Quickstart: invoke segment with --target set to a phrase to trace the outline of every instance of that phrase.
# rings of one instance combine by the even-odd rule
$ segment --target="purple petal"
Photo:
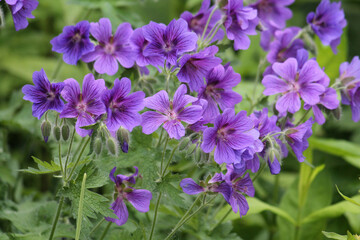
[[[185,108],[178,114],[178,119],[185,122],[189,124],[192,124],[198,121],[202,116],[202,114],[203,110],[201,106],[197,105],[193,105]]]
[[[229,164],[234,162],[235,160],[235,154],[233,149],[221,140],[217,143],[214,155],[214,160],[219,164],[225,163]]]
[[[113,204],[112,202],[111,208],[114,212],[114,214],[120,219],[109,218],[111,217],[105,217],[106,220],[115,223],[120,226],[126,223],[128,219],[128,211],[123,199],[122,199],[118,197]]]
[[[152,193],[149,191],[144,189],[140,189],[138,190],[134,190],[126,195],[127,196],[127,200],[135,207],[135,209],[141,212],[148,212],[151,199],[152,199]]]
[[[148,97],[144,99],[145,107],[149,108],[150,109],[156,110],[163,113],[167,113],[168,112],[170,108],[170,104],[168,95],[166,91],[164,90],[162,90],[150,97]]]
[[[301,103],[300,100],[300,99],[296,92],[289,92],[278,99],[276,103],[276,108],[280,113],[284,113],[288,111],[288,112],[293,113],[297,112],[300,108]]]
[[[283,63],[274,63],[272,67],[275,73],[282,77],[284,79],[288,81],[294,81],[296,78],[296,76],[298,68],[298,64],[296,59],[294,58],[289,58]]]
[[[179,139],[185,135],[185,129],[181,122],[177,120],[173,120],[166,122],[163,126],[163,127],[168,133],[170,138],[172,138]]]
[[[168,120],[169,119],[165,116],[159,113],[152,111],[147,111],[141,115],[142,119],[142,123],[141,124],[143,133],[148,134],[150,134],[157,130],[164,122]]]
[[[189,178],[184,178],[180,183],[180,187],[182,188],[183,192],[190,195],[194,195],[198,194],[202,192],[204,192],[204,188],[198,185],[193,179]]]
[[[273,75],[266,75],[262,81],[262,83],[265,87],[263,94],[268,96],[271,95],[272,95],[285,92],[288,90],[289,90],[289,85],[283,80]]]

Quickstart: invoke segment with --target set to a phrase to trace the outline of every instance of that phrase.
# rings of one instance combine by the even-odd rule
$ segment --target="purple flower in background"
[[[314,122],[311,117],[310,119],[306,121],[306,122],[295,127],[289,128],[286,131],[286,139],[288,143],[292,149],[298,159],[299,162],[303,162],[305,158],[302,153],[308,148],[309,144],[307,140],[312,134],[312,125]]]
[[[136,64],[141,67],[144,67],[148,65],[158,66],[164,64],[164,61],[162,57],[157,55],[149,56],[144,56],[144,49],[148,46],[149,42],[144,38],[144,36],[142,28],[137,28],[133,33],[130,39],[130,42],[136,55]]]
[[[90,41],[89,37],[90,25],[88,21],[82,21],[73,26],[68,26],[64,27],[63,32],[59,35],[51,40],[50,43],[53,45],[52,50],[59,53],[63,53],[63,60],[68,64],[76,65],[78,60],[80,59],[82,55],[86,54],[94,50],[94,45]]]
[[[100,115],[106,112],[105,107],[101,99],[102,94],[106,89],[104,80],[102,79],[95,80],[94,76],[90,73],[85,76],[83,82],[83,90],[81,94],[80,87],[78,82],[74,79],[68,79],[64,81],[65,85],[64,89],[61,93],[62,97],[67,101],[67,103],[64,108],[60,115],[60,118],[77,118],[76,125],[75,124],[76,132],[82,137],[91,134],[91,130],[82,129],[81,127],[90,125],[95,123],[95,118]]]
[[[176,91],[174,95],[173,101],[170,101],[167,92],[163,90],[157,93],[153,96],[149,97],[144,100],[145,104],[145,107],[156,111],[147,111],[141,115],[142,121],[143,133],[147,134],[151,134],[155,131],[163,124],[163,128],[168,132],[170,138],[179,139],[185,135],[185,129],[181,122],[184,122],[190,124],[197,122],[202,116],[203,111],[201,106],[195,105],[185,107],[189,104],[197,100],[196,98],[186,94],[187,90],[186,85],[181,85]]]
[[[280,30],[275,32],[275,37],[274,41],[270,44],[270,50],[267,56],[267,60],[271,63],[279,62],[283,62],[289,58],[293,57],[295,58],[298,50],[304,48],[304,44],[302,40],[301,39],[297,39],[293,41],[292,41],[294,37],[298,34],[301,29],[297,27],[289,27],[284,30],[280,31]]]
[[[197,37],[195,33],[189,31],[187,24],[185,20],[181,19],[175,20],[174,18],[167,27],[163,24],[152,22],[142,28],[145,39],[149,42],[148,46],[144,49],[143,54],[148,57],[156,55],[162,57],[166,60],[172,65],[176,65],[178,57],[180,54],[194,50],[196,46]]]
[[[220,64],[222,60],[214,55],[218,52],[218,46],[211,46],[199,52],[194,54],[187,54],[182,57],[179,62],[180,68],[179,72],[178,72],[177,76],[180,82],[188,83],[191,91],[199,91],[201,87],[205,86],[204,79],[209,72],[215,67]]]
[[[232,188],[231,194],[228,202],[231,206],[234,212],[237,213],[239,210],[240,217],[246,215],[249,209],[249,207],[245,197],[243,194],[245,194],[253,198],[255,194],[255,190],[252,182],[250,178],[248,173],[244,176],[243,177],[244,172],[239,173],[235,171],[232,165],[227,165],[227,173],[226,173],[224,178],[226,183]]]
[[[120,126],[130,131],[141,123],[141,116],[138,112],[144,108],[144,100],[145,94],[141,91],[135,92],[130,94],[131,88],[131,81],[127,78],[122,78],[121,80],[115,79],[113,88],[105,91],[102,97],[102,101],[104,102],[106,108],[107,116],[106,125],[110,131],[114,131],[118,130]]]
[[[276,109],[281,113],[289,112],[293,113],[297,112],[301,107],[300,96],[306,104],[314,105],[320,102],[320,95],[324,93],[325,89],[323,85],[316,83],[323,78],[325,74],[314,59],[308,60],[300,70],[298,68],[298,61],[294,58],[290,58],[283,63],[274,63],[272,67],[274,72],[278,75],[266,75],[262,81],[262,82],[265,87],[263,94],[268,96],[280,93],[283,95],[277,100]]]
[[[22,29],[24,29],[28,26],[28,22],[27,18],[36,18],[32,15],[32,11],[36,9],[38,5],[38,1],[36,0],[6,0],[4,1],[8,4],[12,14],[15,27],[16,31],[18,31]]]
[[[290,5],[295,1],[293,0],[258,0],[255,4],[250,5],[252,7],[258,11],[258,17],[264,27],[269,28],[283,29],[286,25],[286,21],[292,17],[292,13],[290,9],[286,7]]]
[[[214,156],[215,161],[219,164],[226,163],[230,164],[236,162],[236,151],[244,149],[254,144],[254,143],[259,137],[259,132],[254,128],[253,122],[250,118],[246,116],[246,111],[242,111],[236,115],[234,109],[226,109],[223,114],[218,116],[215,120],[214,127],[210,127],[205,130],[203,134],[203,142],[201,146],[202,150],[207,153],[210,153],[216,145]]]
[[[205,192],[205,188],[197,184],[193,179],[189,178],[185,178],[180,182],[180,186],[183,190],[183,192],[189,195],[195,195],[201,193],[201,192]]]
[[[135,189],[131,186],[136,183],[136,178],[138,175],[138,169],[135,165],[136,172],[132,176],[119,175],[121,174],[115,176],[116,166],[112,169],[109,176],[111,180],[115,183],[116,194],[117,194],[115,201],[112,203],[111,208],[114,212],[118,219],[109,217],[105,217],[106,220],[115,223],[120,226],[126,223],[128,218],[128,211],[125,202],[126,201],[130,202],[137,211],[142,212],[148,212],[151,199],[152,199],[152,194],[150,191],[143,189]]]
[[[202,87],[199,92],[198,99],[204,99],[208,102],[207,106],[204,111],[203,118],[206,120],[212,120],[216,118],[220,113],[218,104],[223,111],[228,108],[234,108],[235,104],[239,103],[242,99],[241,95],[233,91],[232,88],[239,84],[241,80],[240,74],[234,72],[231,66],[227,65],[224,66],[219,65],[212,70],[206,77],[206,86]]]
[[[319,37],[322,43],[327,46],[330,45],[334,53],[338,52],[336,48],[339,43],[340,43],[340,39],[343,32],[343,28],[346,27],[347,23],[345,17],[343,9],[341,9],[341,2],[332,2],[332,3],[328,0],[322,0],[318,6],[315,13],[311,11],[307,16],[307,21],[310,25],[315,34]]]
[[[186,21],[187,21],[189,30],[193,31],[194,32],[199,36],[197,37],[201,37],[205,29],[206,24],[214,7],[210,8],[211,0],[203,0],[201,7],[197,14],[195,15],[187,11],[183,12],[180,17]],[[220,10],[215,10],[209,23],[205,34],[205,39],[209,34],[211,30],[215,25],[221,18],[222,17],[221,12]],[[212,40],[212,42],[217,41],[223,39],[224,35],[224,31],[220,28],[218,32],[217,32]]]
[[[234,50],[240,50],[238,49],[244,50],[248,49],[250,45],[250,38],[246,35],[256,35],[256,26],[258,25],[257,10],[250,7],[243,7],[243,1],[237,0],[228,0],[228,2],[224,9],[226,12],[226,19],[224,23],[228,39],[234,40]]]
[[[342,104],[346,105],[350,105],[352,112],[352,120],[357,123],[360,119],[360,60],[358,56],[355,56],[350,63],[345,62],[340,65],[340,83],[346,88],[341,91],[342,100]]]
[[[82,56],[82,60],[85,62],[90,62],[95,61],[94,68],[98,73],[103,74],[114,75],[118,70],[118,61],[124,68],[129,68],[133,66],[134,62],[135,54],[129,43],[129,40],[133,31],[129,23],[123,23],[119,25],[114,35],[112,35],[112,28],[110,20],[106,18],[101,18],[98,23],[90,23],[90,33],[99,43],[92,52]]]
[[[30,85],[28,84],[23,87],[22,91],[24,95],[23,99],[28,101],[33,102],[32,111],[33,116],[40,119],[44,113],[48,110],[54,110],[60,113],[64,109],[64,104],[60,97],[60,93],[64,87],[64,83],[60,82],[61,83],[50,83],[45,72],[42,68],[41,71],[35,71],[33,74],[33,79],[34,85]]]

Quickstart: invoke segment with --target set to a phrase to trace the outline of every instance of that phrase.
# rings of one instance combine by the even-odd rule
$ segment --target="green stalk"
[[[78,215],[77,217],[76,232],[75,240],[79,240],[80,238],[81,227],[82,221],[82,214],[84,198],[85,190],[86,177],[87,177],[86,173],[84,173],[81,189],[79,204]]]
[[[206,32],[208,28],[208,26],[214,13],[217,9],[217,6],[215,6],[211,12],[208,19],[207,20],[204,30],[200,39],[200,42],[202,42],[205,36]]]
[[[55,69],[52,75],[51,79],[54,80],[55,80],[60,71],[63,64],[63,61],[62,56],[59,56],[59,58]]]
[[[107,233],[110,227],[112,222],[109,222],[105,229],[100,238],[100,240],[103,240]]]
[[[75,126],[71,137],[70,144],[68,150],[66,159],[64,169],[64,179],[66,179],[67,169],[67,165],[69,158],[73,143],[74,137],[76,131]]]
[[[105,221],[105,218],[102,218],[102,220],[100,220],[90,232],[89,234],[89,238],[91,236],[94,231],[95,233],[95,230],[97,230],[101,224]]]
[[[175,146],[171,153],[170,158],[169,158],[167,163],[165,167],[163,172],[162,173],[162,177],[165,176],[166,171],[169,166],[171,161],[173,157],[175,152],[177,149],[179,145],[179,144],[176,146]]]
[[[160,192],[158,197],[157,200],[155,208],[154,217],[152,224],[151,231],[148,239],[151,240],[153,236],[154,231],[157,219],[158,210],[160,202],[162,195],[162,193]]]
[[[185,218],[189,215],[192,210],[196,205],[202,195],[203,194],[199,194],[199,196],[195,199],[193,203],[187,211],[182,217],[179,221],[175,226],[174,229],[180,224],[184,221]]]
[[[161,165],[160,170],[160,174],[162,174],[163,168],[163,164],[166,152],[166,148],[169,140],[169,137],[167,137],[166,140],[163,151],[162,156]]]
[[[296,123],[296,126],[300,124],[306,117],[310,111],[310,109],[308,109],[301,118],[302,119],[298,119],[300,120]]]
[[[220,219],[218,223],[213,226],[209,232],[209,235],[223,222],[231,212],[232,210],[231,206],[230,208],[226,214]]]
[[[74,172],[74,171],[76,168],[83,154],[83,153],[87,146],[90,141],[90,138],[88,138],[88,139],[81,150],[81,151],[71,171],[68,178],[66,180],[67,183],[71,178]]]
[[[50,234],[49,239],[50,240],[52,240],[54,235],[55,231],[59,218],[62,207],[63,206],[64,198],[65,197],[61,196],[57,210],[56,214],[54,218]]]

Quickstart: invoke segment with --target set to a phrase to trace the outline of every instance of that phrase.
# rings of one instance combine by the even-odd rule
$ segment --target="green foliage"
[[[33,156],[32,155],[33,160],[38,164],[38,169],[37,169],[30,167],[27,169],[22,170],[22,171],[33,174],[43,174],[54,173],[60,171],[60,166],[58,165],[53,161],[52,161],[49,163],[41,160]]]

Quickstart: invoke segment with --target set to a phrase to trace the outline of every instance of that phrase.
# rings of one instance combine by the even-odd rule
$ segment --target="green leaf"
[[[33,174],[45,174],[52,173],[60,171],[60,166],[53,161],[52,161],[49,163],[45,161],[43,161],[33,156],[32,155],[33,160],[38,164],[38,169],[37,169],[30,167],[27,169],[23,169],[19,171],[21,171]]]
[[[332,232],[328,232],[322,231],[323,235],[328,238],[330,239],[343,240],[347,240],[347,236],[343,235],[340,235],[336,233]]]
[[[359,203],[348,197],[342,194],[336,184],[336,188],[339,194],[346,200],[360,207],[360,203]]]

